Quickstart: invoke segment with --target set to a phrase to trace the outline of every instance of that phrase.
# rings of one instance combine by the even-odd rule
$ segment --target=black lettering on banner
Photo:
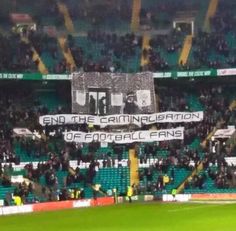
[[[86,133],[84,136],[85,143],[92,142],[93,136],[92,138],[92,133]]]
[[[51,125],[51,120],[49,116],[44,116],[43,119],[43,125]]]
[[[164,114],[157,114],[156,119],[157,123],[159,120],[160,122],[164,120],[165,116]]]
[[[127,124],[131,122],[132,122],[130,115],[120,115],[119,118],[119,123],[122,124]]]
[[[155,132],[150,132],[150,139],[152,140],[156,140],[157,135],[158,137],[158,132],[154,131]]]
[[[73,141],[77,142],[81,142],[80,137],[81,139],[81,133],[77,132],[78,133],[74,133],[73,137]]]
[[[135,132],[131,133],[132,135],[131,134],[132,137],[133,142],[134,141],[139,140],[139,132]]]
[[[191,119],[191,113],[187,113],[184,115],[184,119],[187,120]]]
[[[148,120],[148,116],[142,116],[141,119],[141,123],[143,124],[147,124]]]
[[[111,133],[106,133],[106,139],[107,141],[105,142],[113,142],[113,134]]]
[[[182,114],[175,114],[174,117],[175,117],[175,121],[177,121],[182,120],[182,116],[183,118]]]
[[[139,136],[139,140],[145,140],[146,139],[145,135],[142,131],[138,131]]]
[[[131,119],[132,123],[136,124],[136,123],[140,124],[141,123],[140,118],[140,117],[138,114],[137,116],[133,115],[131,118],[133,119]]]
[[[99,141],[99,133],[93,133],[92,141],[96,141],[95,142]]]
[[[100,124],[104,124],[105,123],[106,125],[107,121],[107,117],[105,116],[100,117],[100,121],[99,119]]]
[[[101,142],[105,142],[107,137],[106,134],[107,133],[102,133],[101,132],[99,141]]]
[[[198,112],[196,113],[192,113],[192,118],[194,121],[196,117],[197,121],[203,119],[199,116],[202,114]]]
[[[167,114],[166,115],[166,119],[167,121],[169,117],[172,122],[173,120],[173,114],[169,113]]]
[[[47,125],[52,125],[75,124],[83,124],[83,123],[99,125],[105,125],[128,124],[134,124],[139,125],[144,124],[148,124],[168,122],[184,122],[199,121],[203,119],[203,112],[202,111],[198,112],[166,112],[153,114],[141,115],[122,115],[102,116],[102,117],[90,115],[78,115],[70,114],[72,115],[67,114],[59,115],[50,115],[40,116],[39,123],[44,126]]]
[[[175,131],[173,130],[169,130],[171,131],[167,130],[166,133],[167,137],[175,137]]]
[[[59,124],[65,124],[65,116],[59,116]]]
[[[166,131],[159,131],[158,135],[160,139],[161,137],[165,138],[168,137],[166,135]]]
[[[134,132],[118,133],[94,132],[96,133],[85,133],[77,131],[66,132],[64,136],[65,141],[70,142],[82,142],[89,143],[95,141],[99,142],[103,142],[128,143],[146,141],[157,141],[177,139],[183,139],[183,127],[178,127],[180,128],[172,129],[167,129],[156,131],[138,131]]]
[[[94,124],[95,121],[94,120],[95,117],[94,116],[90,116],[90,114],[87,118],[87,123],[90,124]]]
[[[175,130],[175,138],[182,138],[183,132],[180,130]]]
[[[50,125],[58,125],[59,123],[59,117],[55,116],[52,116],[51,119]]]
[[[121,124],[123,124],[125,120],[125,116],[123,115],[119,115],[117,119],[117,121]]]
[[[108,118],[108,124],[113,124],[114,123],[115,125],[115,116],[111,116],[109,117]]]
[[[122,135],[120,134],[116,134],[114,138],[114,141],[117,142],[122,141]]]
[[[65,140],[69,142],[72,141],[73,141],[74,137],[73,138],[73,133],[72,132],[69,132],[65,133]]]
[[[149,124],[153,123],[157,122],[156,121],[153,115],[150,115],[148,118],[148,120]]]
[[[86,116],[79,115],[78,118],[78,123],[87,123],[87,119]]]
[[[77,123],[76,118],[77,120],[78,116],[71,116],[71,118],[72,122],[76,124]]]
[[[132,137],[130,133],[125,133],[123,137],[124,141],[127,140],[132,140]]]

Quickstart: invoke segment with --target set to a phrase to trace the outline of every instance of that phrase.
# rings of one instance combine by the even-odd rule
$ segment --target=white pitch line
[[[207,207],[211,207],[209,208],[214,207],[220,206],[223,204],[215,204],[210,206],[208,205],[204,205],[192,207],[182,208],[176,209],[168,210],[168,212],[177,212],[185,210],[193,210]]]

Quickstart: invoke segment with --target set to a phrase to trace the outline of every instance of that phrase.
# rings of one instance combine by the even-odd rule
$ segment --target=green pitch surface
[[[136,204],[132,204],[118,205],[106,207],[86,208],[53,212],[42,212],[33,214],[6,216],[0,217],[0,230],[3,231],[86,231],[137,231],[220,231],[236,231],[236,204],[228,204],[224,205],[220,204],[166,204],[156,203]]]

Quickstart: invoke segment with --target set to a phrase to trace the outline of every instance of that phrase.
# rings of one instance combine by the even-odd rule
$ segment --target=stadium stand
[[[234,65],[234,47],[235,41],[233,21],[228,20],[234,17],[234,3],[229,1],[188,1],[190,2],[168,0],[164,3],[160,1],[116,1],[115,8],[113,2],[105,3],[97,2],[93,4],[83,1],[79,4],[74,0],[62,2],[50,1],[49,6],[46,0],[31,6],[30,1],[26,0],[20,3],[8,3],[4,1],[1,3],[3,11],[4,35],[1,43],[3,48],[10,47],[21,47],[18,56],[14,57],[9,55],[13,52],[5,52],[5,59],[14,60],[10,67],[5,66],[10,62],[2,61],[2,70],[18,72],[34,72],[38,69],[43,73],[67,73],[76,70],[92,71],[90,70],[108,71],[113,70],[127,72],[136,72],[140,70],[159,71],[167,70],[186,69],[222,68]],[[37,27],[37,32],[22,30],[21,36],[27,37],[29,44],[24,44],[18,35],[12,33],[12,23],[5,11],[29,15]],[[173,22],[184,18],[194,18],[194,38],[185,23],[173,28]],[[150,45],[141,49],[142,39],[146,41],[146,31],[150,38]],[[139,30],[131,30],[133,20],[139,22],[140,26]],[[99,8],[107,7],[109,14],[98,15]],[[141,57],[148,57],[149,64],[140,61]],[[136,20],[131,17],[132,8],[141,14],[134,13]],[[3,40],[13,40],[9,45]],[[69,23],[73,29],[67,29]],[[129,34],[134,31],[137,35]],[[69,37],[65,36],[69,33]]]
[[[158,147],[146,144],[137,152],[140,162],[140,166],[145,166],[140,169],[140,186],[137,185],[137,190],[143,193],[152,192],[155,182],[156,192],[169,192],[182,183],[198,163],[202,160],[206,161],[207,155],[203,153],[200,147],[200,143],[205,139],[206,134],[210,132],[218,122],[226,119],[232,122],[231,111],[226,109],[234,98],[233,94],[227,95],[229,89],[224,90],[220,87],[207,88],[209,87],[196,89],[190,93],[184,92],[180,89],[162,88],[158,89],[160,100],[160,111],[177,110],[205,110],[206,117],[202,125],[196,127],[190,124],[186,126],[184,146],[179,142],[161,142]],[[19,157],[20,161],[27,162],[35,161],[39,162],[46,161],[50,165],[54,166],[59,169],[54,173],[58,180],[58,188],[62,190],[65,186],[65,180],[68,176],[68,161],[63,162],[66,153],[58,151],[68,148],[57,137],[43,144],[42,141],[19,140],[11,141],[6,140],[10,146],[12,142],[14,148],[12,154],[7,151],[3,158],[4,162],[17,162]],[[89,181],[90,184],[101,184],[105,192],[115,186],[119,188],[121,194],[124,194],[129,181],[128,169],[123,167],[119,168],[113,168],[115,159],[128,159],[128,154],[125,147],[117,147],[117,150],[110,147],[106,148],[99,148],[95,145],[84,146],[80,151],[82,155],[79,159],[83,162],[88,162],[90,157],[87,155],[92,151],[95,155],[97,160],[103,160],[102,164],[99,168],[94,181]],[[11,108],[15,103],[15,107],[21,107],[8,93],[4,92],[2,96]],[[56,112],[59,104],[51,98],[52,103],[48,104],[52,111]],[[85,190],[85,197],[89,197],[93,194],[91,187],[83,186]],[[45,175],[40,177],[39,184],[46,185],[46,171]],[[209,185],[213,191],[214,185],[212,180],[208,179],[204,185]],[[25,94],[25,106],[29,104],[29,98],[26,93],[19,92],[20,95]],[[45,97],[41,102],[45,102],[46,98],[52,95],[46,92],[45,96],[41,95],[41,99]],[[68,152],[71,158],[78,158],[77,154],[73,154],[73,150]],[[210,170],[205,165],[205,170],[199,173],[201,176],[206,171],[209,175]],[[78,187],[82,188],[81,184],[77,185],[72,183],[72,188]],[[26,120],[20,125],[26,125],[31,122]],[[114,176],[107,181],[107,177],[102,177],[106,175]],[[201,192],[188,189],[186,184],[187,192]],[[159,125],[158,128],[163,128],[169,125]],[[40,103],[36,108],[43,107]],[[209,112],[212,116],[207,116]],[[29,144],[21,142],[31,142]],[[47,149],[43,146],[47,144]],[[125,153],[119,157],[120,153]],[[8,149],[12,150],[11,145]],[[56,167],[59,163],[60,168]],[[205,187],[206,191],[210,188]],[[170,178],[168,181],[165,177]],[[164,187],[163,183],[165,178]]]
[[[192,78],[181,81],[177,80],[165,81],[159,80],[155,81],[156,99],[159,112],[172,111],[204,111],[204,118],[202,122],[185,124],[184,140],[166,141],[128,145],[111,144],[103,146],[96,142],[88,144],[68,144],[63,140],[62,131],[73,129],[86,132],[90,130],[89,124],[43,127],[38,123],[39,116],[50,114],[63,114],[71,112],[71,87],[66,82],[35,81],[24,83],[17,80],[1,80],[0,89],[0,200],[4,200],[5,205],[12,205],[12,195],[21,196],[23,203],[97,197],[105,195],[113,195],[114,188],[121,197],[126,195],[128,186],[132,186],[135,194],[151,194],[157,196],[167,193],[171,193],[173,189],[186,193],[236,193],[235,166],[226,158],[235,157],[235,145],[232,140],[213,140],[214,131],[235,125],[235,85],[233,80],[229,81],[229,85],[217,79],[213,81],[203,80],[200,75],[198,82]],[[170,0],[166,1],[123,1],[79,1],[40,1],[35,4],[28,0],[20,1],[0,1],[0,44],[1,50],[0,73],[30,73],[35,76],[40,71],[43,75],[52,74],[69,74],[76,71],[83,72],[135,73],[141,71],[160,72],[228,68],[232,68],[236,65],[235,52],[235,34],[234,29],[235,3],[231,1],[197,1],[192,0],[187,2]],[[38,28],[18,28],[11,20],[10,13],[28,14]],[[173,22],[181,17],[188,19],[194,17],[194,34],[190,33],[189,26],[181,25],[173,27]],[[154,126],[155,130],[173,128],[172,123],[160,124]],[[25,137],[18,132],[29,132],[29,137]],[[152,128],[142,124],[141,129],[147,130]],[[101,130],[95,126],[91,131]],[[127,125],[126,130],[133,129]],[[111,131],[107,127],[104,131]],[[16,183],[14,179],[21,180]],[[102,10],[107,7],[107,11]]]

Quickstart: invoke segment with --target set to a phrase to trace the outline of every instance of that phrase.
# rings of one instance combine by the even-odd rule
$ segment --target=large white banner
[[[139,107],[143,107],[150,106],[151,104],[151,94],[149,90],[137,90],[136,92],[137,98],[137,102],[139,106]]]
[[[64,140],[67,142],[86,143],[97,142],[118,143],[123,143],[144,142],[160,141],[175,140],[182,140],[184,137],[184,127],[177,127],[179,128],[170,129],[166,129],[154,131],[149,130],[143,131],[127,132],[115,133],[97,132],[87,133],[76,131],[65,132],[64,135]]]
[[[28,137],[32,137],[33,135],[33,133],[27,128],[14,128],[13,131],[14,136]]]
[[[104,108],[107,114],[111,115],[118,114],[123,110],[125,111],[121,113],[133,114],[150,113],[156,112],[155,108],[155,97],[154,80],[151,72],[133,73],[110,73],[88,72],[90,73],[82,72],[77,73],[73,73],[71,82],[72,98],[72,113],[89,114],[93,115],[99,113],[103,115],[105,113],[101,113],[99,109],[99,101],[101,104],[100,98],[101,100],[103,93],[103,100],[105,104]],[[75,97],[75,92],[77,91],[86,93],[85,98],[82,96],[85,100],[85,104],[80,103],[80,99]],[[90,99],[90,95],[94,95],[92,99]],[[127,105],[128,109],[123,106]]]
[[[51,125],[79,124],[83,124],[85,123],[89,124],[105,126],[112,125],[122,125],[135,124],[139,126],[146,124],[163,123],[169,123],[192,122],[197,122],[203,120],[203,111],[191,112],[174,112],[170,111],[168,112],[164,112],[152,114],[142,114],[132,115],[122,114],[118,115],[100,116],[87,115],[71,114],[67,114],[47,115],[39,117],[39,122],[42,126]]]
[[[86,103],[86,93],[81,91],[76,91],[76,101],[78,104],[79,105],[84,106]]]
[[[229,128],[231,127],[224,129],[219,129],[215,132],[213,136],[215,139],[219,139],[219,138],[223,139],[227,139],[231,137],[235,132],[235,128],[233,127]]]
[[[225,69],[217,69],[217,76],[227,76],[236,75],[236,68],[229,68]]]
[[[121,93],[112,93],[111,96],[111,105],[114,106],[122,106],[123,102],[123,94]]]

